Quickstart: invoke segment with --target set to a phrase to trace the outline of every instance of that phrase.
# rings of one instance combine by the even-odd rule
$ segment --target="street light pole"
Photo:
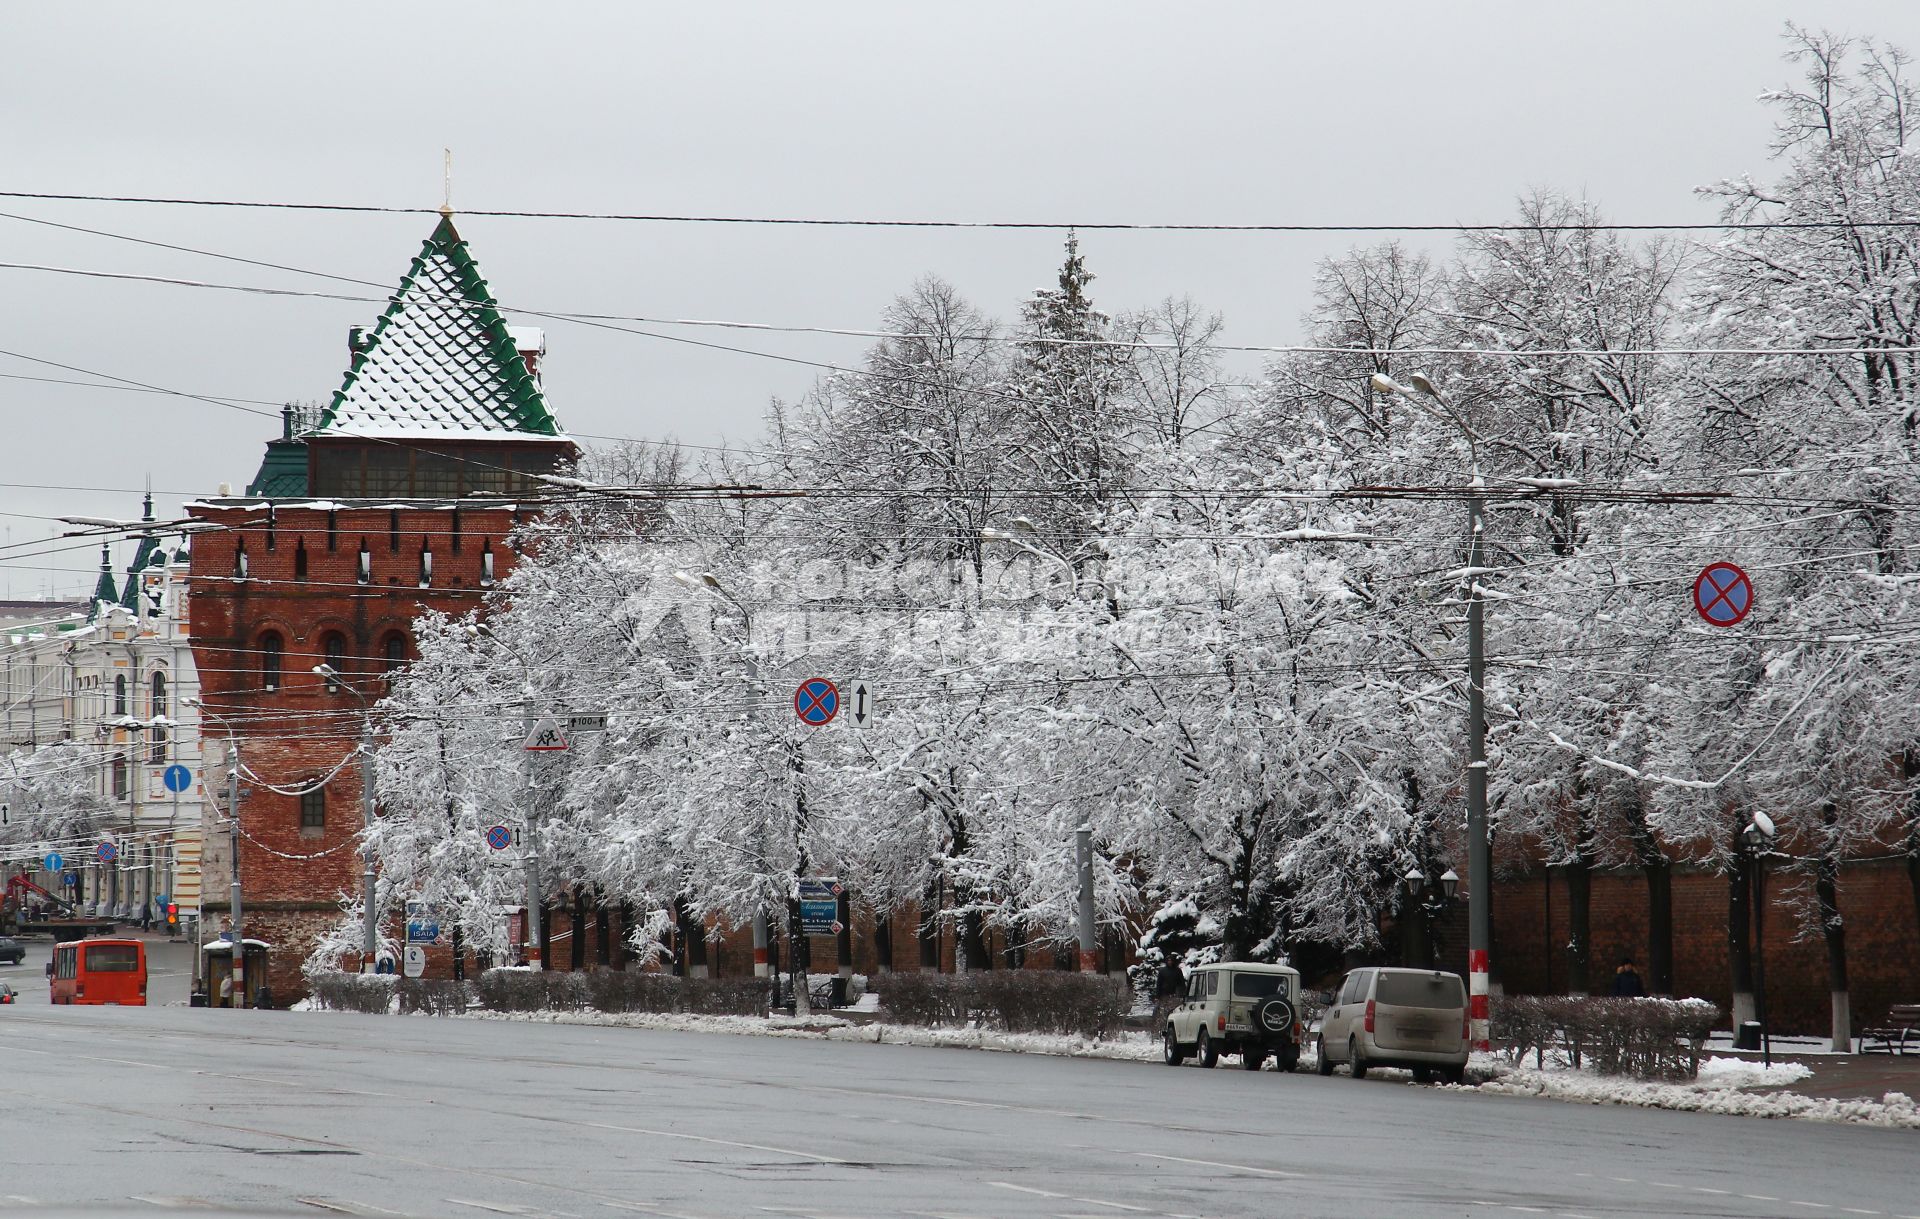
[[[1755,1017],[1760,1026],[1763,1069],[1770,1068],[1770,1028],[1767,1015],[1765,994],[1764,957],[1765,863],[1766,857],[1776,836],[1776,829],[1771,819],[1764,812],[1756,812],[1743,833],[1745,843],[1752,857],[1753,885]]]
[[[1487,762],[1485,750],[1485,677],[1484,598],[1480,582],[1484,557],[1484,487],[1478,459],[1478,437],[1427,377],[1413,373],[1410,388],[1379,372],[1369,379],[1375,392],[1400,395],[1412,403],[1417,393],[1431,399],[1439,409],[1431,412],[1458,430],[1468,444],[1472,468],[1468,499],[1469,545],[1466,576],[1468,588],[1468,760],[1466,776],[1469,932],[1468,961],[1472,1049],[1489,1050],[1489,1036],[1491,855],[1487,821]]]

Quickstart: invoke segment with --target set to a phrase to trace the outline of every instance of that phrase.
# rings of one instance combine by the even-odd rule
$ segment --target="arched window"
[[[336,631],[329,632],[323,637],[322,648],[325,665],[337,675],[344,676],[346,645],[345,636]],[[328,678],[327,683],[328,693],[340,693],[343,687],[342,682],[336,678]]]
[[[124,716],[128,714],[128,682],[125,674],[117,674],[115,678],[114,691],[114,714]]]
[[[129,790],[128,771],[128,766],[126,758],[122,756],[113,758],[111,769],[112,794],[116,800],[127,800]]]
[[[157,724],[152,728],[151,745],[149,760],[150,765],[164,765],[167,761],[168,732],[166,728]]]
[[[385,637],[382,648],[382,659],[384,671],[391,676],[407,663],[407,640],[405,635],[399,632],[392,632]]]
[[[277,690],[281,687],[284,646],[283,640],[279,633],[270,631],[261,636],[258,643],[262,689],[270,691]]]
[[[151,678],[150,718],[157,718],[167,715],[168,703],[167,698],[168,690],[166,673],[162,671],[155,671]]]
[[[323,832],[325,828],[325,787],[317,787],[301,794],[299,798],[299,828],[303,833]]]
[[[294,556],[294,577],[298,580],[305,580],[308,576],[308,557],[306,548],[304,544],[304,538],[299,538],[296,543],[296,550]]]

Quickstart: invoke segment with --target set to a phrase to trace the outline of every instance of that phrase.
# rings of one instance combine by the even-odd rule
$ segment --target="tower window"
[[[336,675],[344,675],[345,651],[345,638],[340,632],[328,632],[323,639],[323,652],[325,663]],[[329,693],[340,693],[344,685],[338,677],[327,679],[327,689]]]
[[[299,800],[299,828],[303,831],[323,831],[325,827],[325,810],[324,787],[301,793]]]
[[[125,674],[116,674],[114,685],[114,715],[124,716],[128,714],[128,682]]]
[[[262,690],[277,691],[281,687],[284,649],[284,641],[278,632],[269,631],[260,637],[258,645]]]
[[[308,576],[308,557],[303,537],[297,541],[294,559],[294,577],[298,580],[305,580]]]

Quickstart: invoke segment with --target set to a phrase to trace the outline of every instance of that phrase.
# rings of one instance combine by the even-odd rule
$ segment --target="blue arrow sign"
[[[56,852],[50,852],[43,861],[45,870],[49,872],[59,872],[63,869],[64,861],[61,855]]]
[[[168,790],[175,793],[185,792],[192,784],[192,773],[186,766],[176,763],[166,769],[163,776],[164,783]]]

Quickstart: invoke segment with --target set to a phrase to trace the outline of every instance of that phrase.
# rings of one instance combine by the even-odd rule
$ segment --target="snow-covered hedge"
[[[581,973],[504,968],[485,971],[479,983],[478,996],[482,1007],[495,1012],[577,1011],[589,1009],[606,1012],[671,1012],[728,1015],[765,1015],[769,1002],[769,983],[758,979],[699,979],[650,972],[599,970]]]
[[[1116,1035],[1121,1029],[1132,1003],[1131,991],[1123,979],[1099,975],[1029,970],[1013,970],[946,975],[926,971],[890,974],[876,984],[882,1008],[895,1022],[917,1025],[964,1025],[978,1020],[1014,1033],[1059,1033],[1098,1039]]]
[[[308,980],[314,1004],[322,1008],[367,1013],[384,1014],[390,1011],[397,983],[402,980],[395,975],[354,973],[335,970],[309,974]]]
[[[1584,1066],[1603,1074],[1631,1076],[1640,1079],[1691,1079],[1697,1076],[1707,1036],[1719,1018],[1719,1008],[1703,1000],[1546,996],[1506,996],[1492,1004],[1492,1035],[1515,1063],[1531,1052],[1542,1065],[1549,1054],[1566,1058],[1575,1069]]]

